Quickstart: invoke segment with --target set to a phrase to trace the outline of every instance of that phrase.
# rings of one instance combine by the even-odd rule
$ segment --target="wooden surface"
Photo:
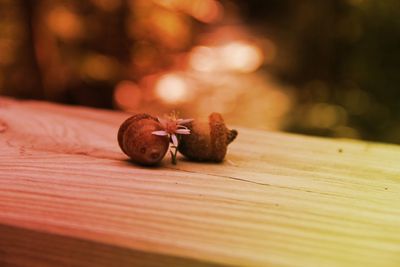
[[[239,137],[229,148],[227,161],[222,164],[200,164],[181,160],[177,166],[171,165],[167,157],[160,168],[145,168],[130,164],[117,145],[116,136],[119,125],[129,115],[121,113],[35,102],[19,102],[2,98],[0,102],[0,266],[210,266],[214,265],[269,266],[400,266],[400,146],[317,138],[245,129],[239,129]]]

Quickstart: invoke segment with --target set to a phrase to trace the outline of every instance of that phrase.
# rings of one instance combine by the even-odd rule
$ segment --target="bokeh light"
[[[190,64],[192,68],[198,71],[202,71],[206,72],[215,71],[219,68],[219,62],[218,55],[215,50],[209,47],[203,46],[196,46],[198,47],[194,47],[190,54]]]
[[[200,71],[210,72],[211,71],[234,71],[248,73],[256,71],[263,63],[264,56],[261,50],[258,46],[242,41],[233,41],[221,46],[212,47],[200,46],[194,47],[190,54],[190,64],[193,69]]]
[[[161,76],[156,85],[156,93],[159,98],[163,101],[169,104],[175,104],[180,103],[186,101],[189,95],[188,89],[189,91],[188,85],[184,77],[178,74],[168,74]]]
[[[187,8],[188,13],[198,20],[205,23],[212,23],[218,21],[222,16],[222,8],[220,4],[220,3],[215,0],[194,0],[190,1],[185,1],[191,4]]]
[[[399,16],[398,1],[337,0],[333,1],[303,1],[173,0],[55,0],[20,1],[0,0],[0,93],[23,98],[33,98],[106,108],[115,108],[130,112],[168,113],[172,109],[178,110],[190,117],[205,116],[214,111],[221,112],[227,122],[243,126],[327,136],[360,138],[400,143],[398,72],[399,54],[398,50]]]
[[[218,21],[222,18],[223,14],[223,8],[219,1],[215,0],[193,0],[189,1],[185,0],[153,0],[154,3],[171,10],[176,11],[183,12],[204,23],[213,23]]]
[[[67,8],[62,6],[60,6],[51,10],[49,14],[48,13],[47,24],[52,32],[61,38],[66,39],[76,39],[82,36],[83,32],[81,18],[77,15]]]
[[[142,94],[141,90],[138,86],[138,85],[131,81],[125,80],[123,80],[118,83],[115,88],[114,95],[114,100],[118,108],[125,110],[134,110],[138,108],[139,107],[142,100]]]
[[[186,46],[191,34],[190,29],[190,23],[187,18],[178,13],[166,10],[160,9],[156,9],[152,11],[150,20],[151,26],[151,33],[155,34],[155,38],[163,43],[170,48],[175,49],[180,49]]]
[[[88,55],[84,60],[81,68],[81,72],[83,77],[87,77],[96,80],[110,80],[115,79],[118,71],[118,62],[113,58],[98,54],[94,54],[92,55]]]
[[[245,72],[250,72],[254,71],[262,65],[263,61],[263,55],[261,50],[257,46],[247,43],[241,41],[237,41],[228,44],[221,48],[222,50],[222,59],[225,67],[236,71]]]

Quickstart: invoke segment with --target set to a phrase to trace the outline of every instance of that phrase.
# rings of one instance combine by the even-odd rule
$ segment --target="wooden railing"
[[[171,165],[167,158],[156,168],[140,167],[129,162],[118,146],[116,138],[118,127],[129,114],[78,107],[71,107],[32,101],[23,102],[2,98],[0,102],[0,266],[231,266],[400,266],[400,147],[357,141],[318,138],[240,128],[237,140],[229,146],[227,160],[221,164],[195,163],[179,158],[178,165]]]

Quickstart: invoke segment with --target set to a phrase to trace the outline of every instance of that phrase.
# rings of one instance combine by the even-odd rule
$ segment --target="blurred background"
[[[39,99],[70,104],[115,109],[130,112],[148,112],[155,115],[177,110],[185,117],[205,116],[214,111],[221,112],[230,124],[262,129],[285,131],[333,137],[345,137],[395,143],[400,143],[400,49],[400,1],[396,0],[245,0],[0,0],[0,94],[25,99]]]

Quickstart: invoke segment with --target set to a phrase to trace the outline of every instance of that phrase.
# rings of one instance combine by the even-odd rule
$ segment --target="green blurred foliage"
[[[400,2],[396,0],[322,0],[284,0],[250,1],[240,2],[247,22],[264,34],[272,36],[280,49],[280,59],[270,69],[284,81],[288,81],[297,87],[297,104],[292,110],[287,130],[316,135],[358,138],[388,142],[400,143],[400,92],[399,88],[400,76]]]

